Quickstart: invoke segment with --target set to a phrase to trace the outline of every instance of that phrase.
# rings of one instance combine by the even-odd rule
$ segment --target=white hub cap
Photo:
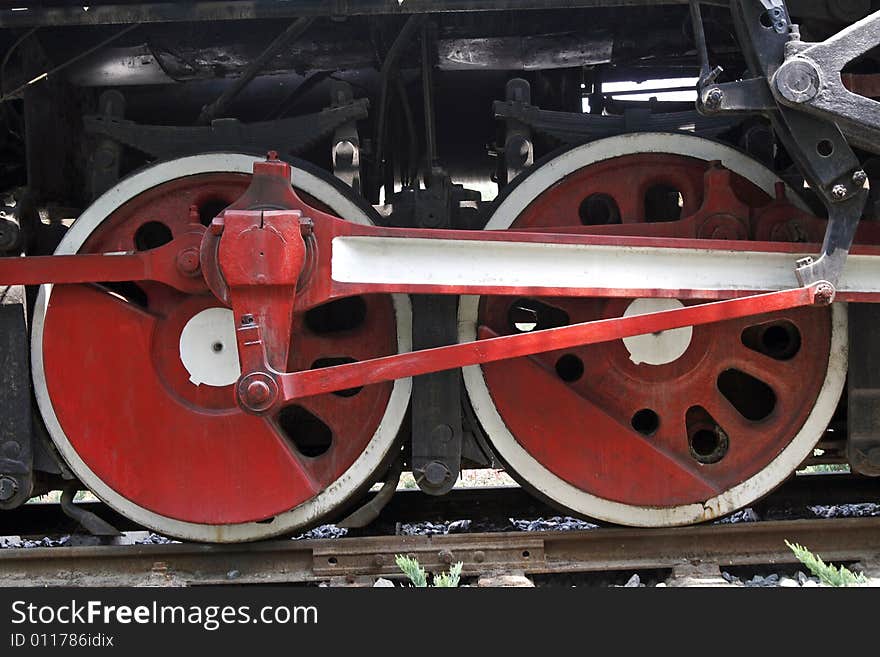
[[[636,364],[661,365],[670,363],[676,360],[684,354],[689,346],[693,335],[693,327],[682,327],[682,328],[623,338],[623,343],[630,355],[632,362]],[[640,298],[632,301],[622,316],[627,317],[683,308],[684,304],[675,299],[649,298]]]
[[[183,364],[190,376],[190,381],[197,386],[203,384],[211,386],[222,387],[235,383],[241,374],[236,341],[234,315],[232,310],[224,308],[209,308],[198,313],[187,322],[181,333],[179,345],[180,357]]]

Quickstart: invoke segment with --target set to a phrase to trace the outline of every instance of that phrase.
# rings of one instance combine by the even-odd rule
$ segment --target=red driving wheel
[[[211,293],[185,294],[154,282],[56,286],[48,297],[39,338],[41,377],[53,419],[48,424],[63,432],[62,451],[85,483],[100,493],[109,489],[107,502],[153,521],[144,523],[166,533],[208,540],[242,540],[302,527],[347,502],[355,490],[371,484],[386,458],[377,458],[365,469],[362,456],[372,450],[387,458],[403,413],[398,384],[386,383],[301,400],[270,419],[248,415],[236,406],[233,384],[240,374],[232,315]],[[155,248],[184,233],[191,225],[193,207],[204,225],[241,195],[249,183],[249,175],[228,170],[175,177],[155,184],[112,209],[87,235],[78,252],[114,252]],[[289,372],[315,368],[398,353],[398,298],[364,295],[330,303],[295,316]],[[305,194],[310,201],[330,212],[339,188],[309,172],[313,189],[328,190],[326,200]],[[237,156],[243,170],[253,159]]]
[[[782,479],[801,462],[787,453],[783,466],[777,461],[794,441],[804,457],[821,435],[836,405],[821,396],[830,384],[840,389],[843,375],[836,369],[829,385],[829,367],[840,331],[830,308],[802,308],[736,320],[687,328],[467,368],[464,373],[474,409],[498,454],[527,485],[576,513],[627,524],[648,525],[682,524],[718,516],[754,499],[763,485],[783,467]],[[755,230],[745,209],[767,204],[772,198],[747,177],[748,171],[726,175],[738,206],[705,208],[704,180],[709,169],[718,165],[688,154],[696,137],[668,136],[672,152],[637,152],[589,161],[600,142],[583,147],[585,163],[559,179],[538,182],[522,209],[498,208],[511,222],[493,228],[614,233],[619,235],[696,237],[709,218],[714,238],[745,239]],[[700,302],[671,299],[595,299],[482,297],[478,303],[463,301],[463,316],[475,312],[475,326],[488,328],[487,335],[507,335],[557,326],[679,307]],[[529,174],[540,178],[552,162]],[[817,407],[824,417],[816,423]]]

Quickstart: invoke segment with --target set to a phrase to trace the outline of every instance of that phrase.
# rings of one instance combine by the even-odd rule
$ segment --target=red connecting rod
[[[820,282],[811,286],[639,315],[594,321],[510,336],[498,336],[485,327],[479,328],[480,340],[473,342],[435,348],[352,363],[325,369],[275,375],[280,383],[282,404],[298,398],[327,393],[390,380],[591,344],[611,341],[627,337],[704,324],[809,305],[826,305],[833,299],[834,289],[829,283]]]

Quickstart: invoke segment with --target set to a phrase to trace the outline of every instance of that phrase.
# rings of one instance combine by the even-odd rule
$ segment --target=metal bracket
[[[853,470],[863,475],[876,477],[880,475],[880,350],[875,335],[876,327],[880,321],[880,305],[855,303],[849,305],[849,335],[850,353],[847,383],[847,425],[848,431],[846,443],[847,458]]]
[[[461,380],[458,370],[447,370],[414,377],[412,392],[412,471],[421,490],[429,494],[440,495],[452,489],[459,475],[462,449]],[[426,349],[454,343],[458,338],[457,311],[458,301],[455,297],[435,295],[412,295],[411,300],[413,307],[413,349]]]
[[[122,143],[108,136],[104,136],[97,139],[96,144],[91,156],[90,179],[91,196],[94,200],[118,182],[120,173],[120,163],[122,152]],[[125,98],[118,90],[110,90],[102,93],[98,102],[100,115],[112,119],[123,119],[125,108]]]
[[[33,437],[28,337],[25,315],[24,287],[19,286],[0,287],[0,409],[0,509],[12,509],[22,504],[30,498],[33,488]]]
[[[333,134],[331,152],[331,160],[334,175],[352,188],[355,193],[360,193],[361,185],[360,153],[361,148],[356,119],[351,119],[336,128]],[[331,87],[332,99],[331,108],[345,107],[354,103],[351,86],[344,82],[334,81]]]
[[[838,124],[851,142],[868,151],[880,153],[880,102],[865,97],[848,90],[842,80],[842,69],[852,61],[880,45],[880,11],[876,11],[822,42],[808,43],[801,41],[799,31],[792,29],[785,47],[786,59],[773,76],[770,87],[779,102],[790,107],[797,108]]]
[[[533,114],[538,109],[531,106],[531,92],[529,83],[520,77],[508,81],[506,88],[506,103],[499,108],[499,103],[495,105],[496,117],[504,119],[506,126],[503,153],[503,167],[500,178],[502,184],[508,184],[523,171],[534,164],[534,148],[529,121],[524,119],[526,114]],[[505,115],[504,109],[505,105],[509,110]]]
[[[811,115],[782,102],[777,91],[780,83],[796,90],[809,87],[810,76],[803,77],[802,64],[777,77],[789,64],[787,60],[792,54],[792,42],[797,47],[799,35],[796,27],[792,26],[784,2],[779,0],[736,0],[731,7],[737,33],[747,61],[755,78],[723,86],[715,85],[700,90],[701,106],[710,112],[733,111],[751,111],[763,114],[770,120],[777,135],[813,190],[820,196],[828,211],[828,226],[819,258],[798,260],[796,273],[803,286],[825,279],[835,285],[840,276],[867,199],[867,177],[840,129],[832,119],[836,114]],[[764,84],[769,84],[776,106],[769,106]],[[840,65],[853,58],[850,50],[846,52]],[[757,102],[748,97],[753,92]],[[835,113],[841,109],[835,104]]]
[[[411,468],[417,483],[423,492],[433,495],[441,495],[451,490],[458,478],[461,466],[462,440],[461,379],[458,370],[449,370],[414,377],[412,391],[412,423]],[[457,316],[458,298],[439,295],[412,295],[413,319],[413,349],[426,349],[456,342],[458,333]],[[432,186],[426,190],[419,190],[411,197],[414,205],[411,218],[417,226],[425,228],[450,228],[455,221],[454,208],[459,191],[444,174],[438,170],[432,178]]]

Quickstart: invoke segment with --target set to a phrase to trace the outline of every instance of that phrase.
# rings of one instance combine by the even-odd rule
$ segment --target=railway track
[[[397,554],[412,554],[430,571],[445,570],[450,564],[461,560],[465,577],[506,571],[529,575],[674,568],[686,564],[710,563],[725,566],[795,563],[795,559],[784,540],[799,542],[832,561],[872,560],[880,553],[880,517],[815,520],[798,520],[650,529],[612,528],[566,532],[520,532],[425,536],[386,536],[309,540],[278,540],[246,545],[175,544],[19,549],[0,550],[0,580],[4,585],[82,586],[189,585],[306,583],[348,578],[400,575],[393,558]]]
[[[395,523],[451,521],[465,519],[537,518],[560,515],[560,511],[533,496],[517,485],[455,489],[443,497],[426,496],[417,490],[398,490],[375,523],[368,529],[369,533],[393,531]],[[761,516],[768,509],[804,508],[811,505],[833,505],[871,502],[880,503],[880,487],[874,479],[846,474],[808,474],[794,477],[753,506]],[[65,515],[57,503],[33,503],[4,514],[4,528],[0,533],[24,536],[41,536],[67,534],[81,530],[77,521]],[[79,502],[76,507],[96,514],[121,531],[138,531],[146,529],[117,513],[101,502]]]

